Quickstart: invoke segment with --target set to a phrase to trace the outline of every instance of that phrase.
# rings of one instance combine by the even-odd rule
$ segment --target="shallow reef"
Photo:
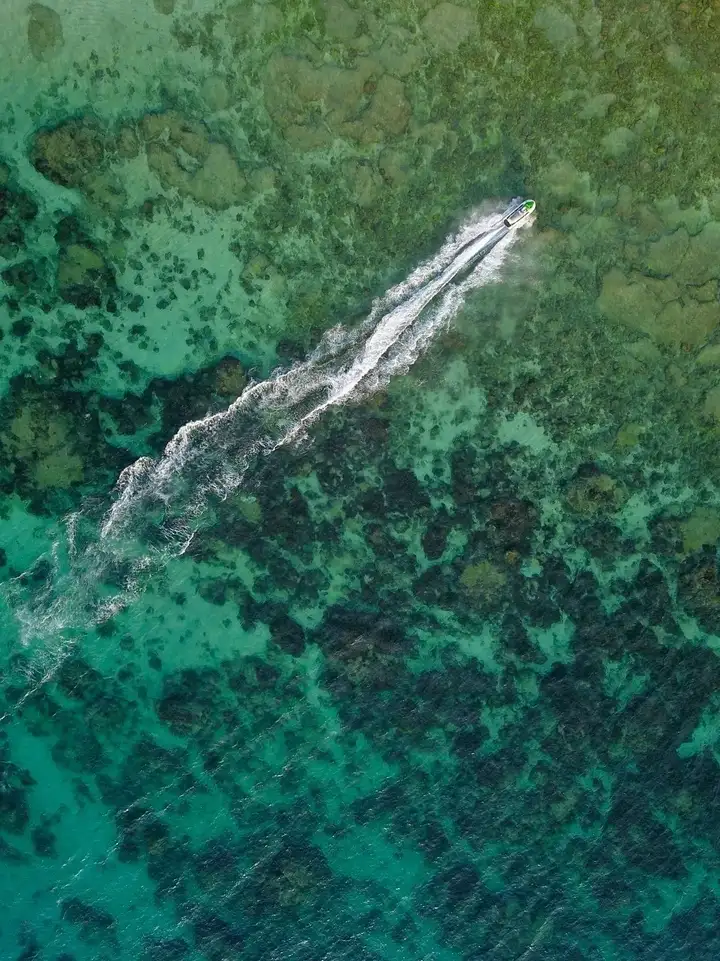
[[[720,189],[713,121],[719,8],[706,2],[478,4],[472,0],[142,3],[85,15],[83,4],[7,2],[8,46],[0,68],[0,618],[0,843],[3,958],[45,961],[280,959],[350,961],[685,958],[717,955],[720,588],[720,446]],[[97,533],[136,475],[121,473],[140,457],[156,459],[185,426],[227,409],[249,386],[303,358],[335,323],[352,326],[476,208],[498,210],[515,194],[534,196],[539,212],[494,283],[476,289],[411,369],[355,403],[329,408],[301,443],[248,454],[241,483],[213,489],[207,462],[188,457],[130,527],[109,538]],[[190,494],[204,483],[210,492],[200,511]]]

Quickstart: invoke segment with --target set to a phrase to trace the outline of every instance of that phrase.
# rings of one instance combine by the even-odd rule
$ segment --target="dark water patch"
[[[85,902],[76,896],[62,900],[60,907],[61,916],[64,920],[77,927],[82,938],[92,942],[102,941],[112,935],[115,924],[115,920],[109,912],[98,906]]]
[[[126,428],[125,433],[132,433],[146,424],[150,409],[155,404],[159,404],[161,411],[159,427],[149,438],[150,449],[158,454],[182,425],[223,409],[241,394],[247,380],[243,363],[240,359],[230,355],[222,358],[212,366],[204,367],[193,373],[174,378],[156,378],[151,381],[140,398],[129,393],[122,401],[109,401],[114,415]],[[135,430],[128,430],[131,425]]]
[[[25,865],[30,862],[30,857],[18,847],[4,838],[0,838],[0,860],[9,866],[16,866]],[[2,830],[9,830],[6,826]]]
[[[0,763],[0,829],[12,835],[22,835],[27,830],[30,820],[30,810],[29,803],[30,793],[36,782],[29,771],[10,760],[6,748]]]
[[[57,858],[57,853],[56,845],[57,843],[57,837],[55,833],[52,829],[49,822],[45,821],[32,829],[31,836],[34,852],[36,856],[44,858]]]

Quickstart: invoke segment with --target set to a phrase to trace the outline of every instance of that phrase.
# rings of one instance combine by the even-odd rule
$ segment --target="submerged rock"
[[[189,179],[186,191],[194,199],[207,206],[221,210],[240,203],[245,193],[246,181],[239,169],[237,162],[227,146],[220,143],[212,143],[203,166]]]
[[[477,30],[477,20],[475,14],[466,8],[447,2],[443,2],[428,12],[422,22],[421,27],[428,41],[436,50],[444,52],[453,52]]]
[[[101,306],[109,288],[114,288],[114,276],[101,254],[90,245],[72,244],[61,252],[58,263],[57,274],[58,289],[61,297],[65,302],[84,309],[91,306]]]
[[[218,674],[211,670],[195,670],[187,669],[165,678],[162,695],[156,705],[158,717],[179,736],[195,736],[205,732],[218,722],[218,707],[221,697]]]
[[[282,11],[275,4],[267,2],[250,3],[246,0],[229,5],[225,13],[225,27],[230,37],[239,40],[244,40],[250,33],[261,36],[273,31],[282,28],[284,20]]]
[[[714,547],[703,546],[697,551],[691,554],[681,565],[678,577],[678,600],[691,615],[697,617],[703,628],[714,633],[720,629],[720,574]]]
[[[32,222],[37,216],[38,208],[34,200],[26,193],[16,190],[12,190],[8,185],[0,187],[0,257],[8,259],[15,257],[25,243],[25,233],[26,225]]]
[[[322,624],[315,634],[314,639],[324,651],[327,657],[326,668],[330,689],[337,697],[362,688],[377,690],[391,689],[398,676],[405,671],[404,659],[412,653],[413,642],[391,623],[379,620],[374,616],[338,606],[329,609]]]
[[[459,583],[472,598],[483,603],[484,606],[495,607],[502,603],[508,578],[506,573],[488,560],[483,560],[477,563],[466,566],[460,575]]]
[[[227,85],[222,77],[214,75],[206,78],[203,82],[200,90],[200,94],[204,102],[211,111],[221,111],[227,108],[230,102],[230,95]]]
[[[55,183],[65,187],[80,187],[90,174],[104,167],[107,163],[110,144],[109,139],[99,126],[91,120],[73,118],[52,129],[40,131],[36,136],[31,151],[30,159],[36,170]]]
[[[617,268],[613,268],[605,275],[597,305],[600,312],[613,322],[646,333],[658,342],[679,346],[683,344],[701,344],[720,322],[720,305],[712,302],[698,303],[686,294],[682,294],[674,280],[658,280],[634,271],[627,275]]]
[[[265,105],[270,115],[281,127],[288,129],[295,125],[312,125],[314,120],[321,120],[314,115],[318,105],[322,105],[324,115],[322,119],[331,131],[351,119],[359,104],[365,83],[369,81],[375,70],[374,64],[363,57],[354,69],[346,69],[328,64],[316,68],[307,58],[275,54],[269,60],[265,69],[264,83]]]
[[[664,277],[672,274],[678,269],[687,250],[690,239],[687,232],[683,227],[672,233],[665,235],[658,240],[653,242],[649,245],[647,259],[647,268],[652,274]]]
[[[713,344],[703,349],[696,358],[696,363],[702,367],[711,367],[720,366],[720,344]]]
[[[322,0],[322,7],[324,15],[324,23],[326,34],[332,38],[341,42],[348,42],[356,36],[362,19],[361,13],[349,6],[346,0]]]
[[[119,178],[111,171],[101,171],[95,174],[89,174],[83,185],[84,192],[90,202],[102,211],[114,216],[121,214],[127,204],[127,196],[124,188]]]
[[[115,919],[109,912],[83,901],[77,897],[72,897],[63,900],[60,905],[62,919],[78,927],[82,938],[90,941],[101,940],[113,933],[115,926]]]
[[[373,206],[383,185],[382,180],[370,165],[351,160],[346,162],[343,166],[343,171],[353,185],[356,204],[362,208],[368,208]]]
[[[637,141],[637,134],[632,130],[626,127],[618,127],[613,129],[603,138],[601,142],[604,153],[608,156],[618,160],[627,154]]]
[[[332,873],[324,855],[318,847],[310,843],[295,843],[286,841],[278,852],[264,864],[259,871],[258,886],[263,900],[282,908],[292,908],[299,907],[322,896],[332,879]]]
[[[707,507],[697,507],[689,517],[679,525],[683,537],[682,546],[684,552],[689,553],[702,547],[715,545],[720,539],[720,511]]]
[[[382,73],[382,68],[370,58],[362,57],[352,69],[329,64],[315,65],[305,58],[274,54],[267,63],[263,82],[265,102],[268,112],[290,141],[301,149],[312,149],[330,144],[338,137],[345,137],[364,144],[381,143],[387,136],[398,136],[406,127],[412,112],[401,80]]]
[[[582,515],[591,516],[602,513],[612,513],[619,509],[627,499],[628,494],[623,484],[608,474],[593,470],[588,473],[579,472],[569,486],[567,494],[567,502],[572,511]]]
[[[412,168],[410,158],[398,150],[390,149],[385,149],[380,156],[378,164],[379,171],[385,180],[393,186],[398,187],[404,185],[410,177]]]
[[[400,27],[394,27],[375,55],[378,62],[388,73],[401,78],[409,74],[419,66],[426,56],[420,44],[412,42],[413,36],[411,32]]]
[[[56,845],[57,838],[47,822],[43,822],[32,830],[31,835],[34,851],[36,856],[46,858],[54,858],[57,856]]]
[[[716,423],[720,423],[720,386],[715,386],[706,393],[703,408],[703,413]]]
[[[75,433],[70,419],[61,413],[46,409],[38,402],[30,402],[20,408],[11,420],[7,429],[0,437],[7,453],[14,459],[23,464],[24,470],[29,472],[35,485],[40,488],[56,487],[65,488],[81,481],[84,475],[83,461],[75,447]]]
[[[163,186],[215,209],[224,209],[240,202],[245,195],[246,181],[232,152],[226,144],[213,140],[204,124],[187,118],[176,110],[144,116],[138,125],[124,126],[114,135],[88,118],[73,118],[52,129],[41,131],[36,135],[30,154],[32,163],[39,172],[61,186],[79,188],[98,209],[115,217],[122,213],[127,203],[127,191],[118,170],[110,165],[137,157],[144,146],[149,168],[157,175]]]
[[[47,60],[63,45],[63,32],[61,19],[57,11],[41,3],[32,3],[29,7],[29,15],[27,33],[28,43],[32,56],[37,60]]]
[[[603,279],[601,292],[597,301],[597,308],[612,321],[642,330],[648,331],[652,329],[654,319],[661,307],[661,302],[654,290],[638,273],[634,276],[638,279],[632,280],[617,268],[612,268]]]
[[[714,221],[709,223],[697,234],[690,238],[687,251],[677,278],[679,282],[687,284],[701,286],[709,281],[720,277],[720,222]]]
[[[247,376],[240,361],[233,357],[226,357],[220,361],[214,371],[214,389],[219,396],[236,398],[242,393],[247,383]]]
[[[423,535],[422,540],[422,546],[426,557],[431,560],[438,560],[442,555],[446,549],[449,533],[452,527],[450,516],[444,507],[437,512],[428,528]]]
[[[205,205],[218,209],[225,209],[240,202],[245,194],[246,182],[231,151],[225,144],[213,141],[203,124],[189,120],[176,111],[169,111],[165,113],[145,115],[140,126],[141,135],[145,145],[149,167],[158,177],[164,187],[176,189],[181,195],[188,196]]]
[[[0,275],[5,283],[12,287],[20,289],[29,294],[38,282],[39,278],[39,273],[37,265],[28,259],[14,264],[2,271]]]
[[[675,301],[666,305],[661,311],[652,330],[652,335],[660,342],[677,345],[695,345],[703,343],[720,323],[720,305],[713,303],[698,304],[687,298],[682,302]]]
[[[17,835],[22,834],[26,829],[30,820],[30,814],[28,798],[29,789],[34,783],[33,778],[25,771],[12,762],[5,760],[0,760],[0,830]]]
[[[579,35],[574,21],[568,14],[554,5],[550,4],[537,10],[533,21],[534,25],[544,33],[547,40],[561,55],[566,53],[575,48],[579,42]]]
[[[10,865],[16,865],[28,864],[31,858],[14,845],[0,837],[0,860]]]
[[[170,835],[169,829],[154,812],[137,804],[132,804],[128,807],[122,810],[116,816],[117,829],[120,838],[117,851],[119,860],[123,862],[132,862],[149,855],[158,856],[165,851]]]
[[[537,517],[537,511],[531,503],[513,498],[504,499],[492,503],[486,534],[490,543],[504,551],[525,551],[529,544]]]
[[[411,114],[411,108],[405,96],[405,87],[401,80],[387,74],[377,81],[370,104],[357,120],[350,121],[342,126],[341,131],[344,135],[362,144],[382,143],[387,135],[396,136],[402,133],[407,127]]]

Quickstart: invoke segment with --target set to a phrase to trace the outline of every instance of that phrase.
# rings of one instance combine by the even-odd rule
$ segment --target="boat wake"
[[[6,595],[20,626],[24,643],[51,635],[56,638],[108,619],[138,596],[150,575],[169,558],[185,553],[197,531],[212,523],[215,506],[243,485],[258,459],[307,437],[309,428],[328,408],[367,396],[385,386],[392,377],[408,370],[436,334],[459,311],[467,292],[495,280],[517,236],[508,215],[521,209],[515,204],[504,213],[476,217],[446,242],[435,256],[375,302],[367,320],[352,329],[339,326],[329,331],[312,354],[304,361],[249,386],[226,410],[182,426],[158,459],[141,458],[120,474],[114,501],[98,522],[89,511],[77,511],[65,520],[65,537],[56,543],[51,555],[6,586]]]

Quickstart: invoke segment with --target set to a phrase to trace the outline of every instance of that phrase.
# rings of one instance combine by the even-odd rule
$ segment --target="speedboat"
[[[504,225],[508,228],[515,227],[523,221],[535,211],[536,205],[534,200],[529,198],[507,212],[503,220]]]
[[[402,335],[417,319],[423,310],[452,284],[463,279],[516,227],[525,221],[535,211],[535,200],[522,200],[515,198],[502,215],[485,216],[464,233],[465,237],[459,245],[455,242],[454,254],[449,262],[445,259],[445,266],[436,266],[427,271],[417,287],[408,291],[406,298],[398,301],[380,318],[371,334],[345,368],[335,375],[329,387],[327,397],[301,418],[288,436],[294,436],[323,410],[330,406],[341,402],[352,394],[360,383],[375,370],[382,357],[397,344]]]
[[[486,223],[459,248],[454,259],[444,271],[435,283],[430,300],[435,297],[452,282],[464,279],[490,251],[514,229],[526,221],[536,209],[536,202],[531,199],[521,201],[516,199],[508,209],[495,222]]]

